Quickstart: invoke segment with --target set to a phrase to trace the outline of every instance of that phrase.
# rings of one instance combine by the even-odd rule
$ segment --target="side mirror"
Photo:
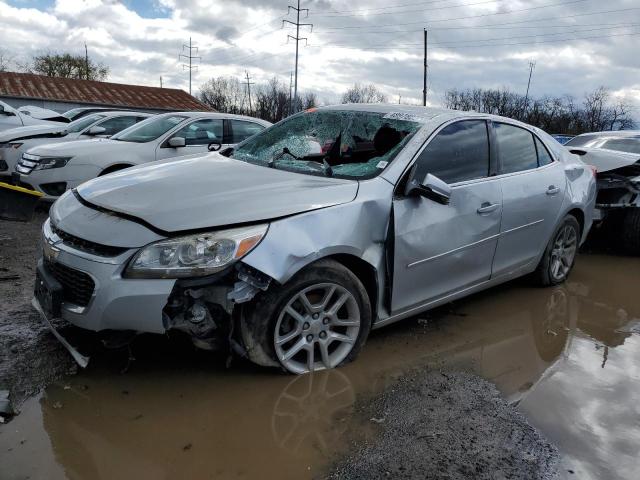
[[[178,148],[185,147],[186,145],[186,141],[184,137],[173,137],[168,140],[168,145],[173,148]]]
[[[219,141],[214,141],[208,144],[208,150],[212,152],[216,152],[220,150],[222,147],[222,143]]]
[[[92,126],[86,133],[87,135],[94,136],[100,135],[105,133],[106,132],[106,128],[99,126]]]
[[[409,180],[405,189],[405,196],[413,196],[418,195],[442,204],[445,205],[449,204],[452,192],[451,187],[444,181],[432,174],[427,174],[423,180],[419,181],[416,177],[416,170],[414,169],[410,176]]]
[[[15,113],[11,111],[7,111],[3,105],[0,105],[0,115],[11,116],[15,116]]]

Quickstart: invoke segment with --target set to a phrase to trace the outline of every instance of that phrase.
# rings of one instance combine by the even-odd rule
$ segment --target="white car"
[[[64,125],[64,122],[59,122],[35,118],[29,115],[22,113],[18,110],[1,101],[0,102],[0,132],[6,130],[29,125]]]
[[[109,137],[152,116],[151,114],[126,111],[107,111],[91,114],[67,124],[61,123],[57,125],[35,125],[20,127],[0,132],[0,181],[2,176],[10,176],[23,153],[32,148],[39,145],[73,141],[79,139],[88,139],[94,137]]]
[[[115,135],[109,139],[83,140],[34,147],[23,154],[15,169],[18,184],[43,193],[43,200],[54,200],[65,191],[73,188],[90,179],[136,165],[148,162],[216,150],[237,144],[270,126],[269,122],[254,118],[236,115],[206,112],[176,112],[154,116]]]

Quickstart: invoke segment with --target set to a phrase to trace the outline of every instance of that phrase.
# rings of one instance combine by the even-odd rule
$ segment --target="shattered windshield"
[[[298,114],[260,133],[241,144],[231,153],[232,157],[246,162],[304,173],[349,178],[368,178],[378,175],[406,144],[410,137],[420,128],[421,124],[414,119],[408,120],[400,114],[352,111],[326,110],[316,110]]]

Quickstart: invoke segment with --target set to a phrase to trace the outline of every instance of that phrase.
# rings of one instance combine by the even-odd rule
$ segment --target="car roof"
[[[595,132],[583,133],[575,138],[590,136],[588,137],[601,138],[629,138],[640,137],[640,130],[621,130],[617,131],[607,131]]]
[[[104,115],[106,117],[114,116],[129,115],[141,116],[146,117],[151,117],[155,115],[153,114],[148,113],[144,112],[128,111],[97,111],[99,112],[94,112],[94,114]],[[87,118],[85,117],[80,117],[83,118]]]
[[[473,111],[465,111],[442,108],[412,105],[386,104],[377,103],[373,104],[358,103],[356,104],[342,104],[323,107],[319,107],[318,110],[355,111],[359,111],[390,114],[397,114],[418,117],[424,120],[430,120],[438,118],[444,121],[453,120],[457,118],[464,118],[475,117],[510,123],[523,126],[530,129],[535,127],[511,118],[496,115],[487,113],[481,113]]]
[[[271,125],[271,123],[267,121],[254,117],[232,114],[217,112],[195,111],[177,111],[175,112],[171,112],[159,114],[158,116],[170,116],[175,115],[186,116],[190,118],[201,118],[224,119],[233,119],[249,121],[256,122],[266,126]]]

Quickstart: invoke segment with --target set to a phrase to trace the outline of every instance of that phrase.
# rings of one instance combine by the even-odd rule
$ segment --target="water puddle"
[[[113,354],[96,362],[89,370],[51,386],[42,396],[27,401],[17,419],[0,428],[0,461],[2,478],[127,478],[150,479],[173,478],[309,478],[321,474],[328,463],[348,445],[356,396],[378,391],[408,369],[421,366],[470,369],[491,381],[563,452],[563,473],[574,478],[636,478],[640,440],[640,299],[637,289],[640,259],[583,254],[567,285],[550,289],[530,288],[523,281],[494,289],[438,311],[374,332],[358,360],[345,368],[298,377],[282,375],[237,363],[227,371],[218,359],[161,337],[148,339],[134,349],[135,360],[127,374],[118,373],[127,358]]]

